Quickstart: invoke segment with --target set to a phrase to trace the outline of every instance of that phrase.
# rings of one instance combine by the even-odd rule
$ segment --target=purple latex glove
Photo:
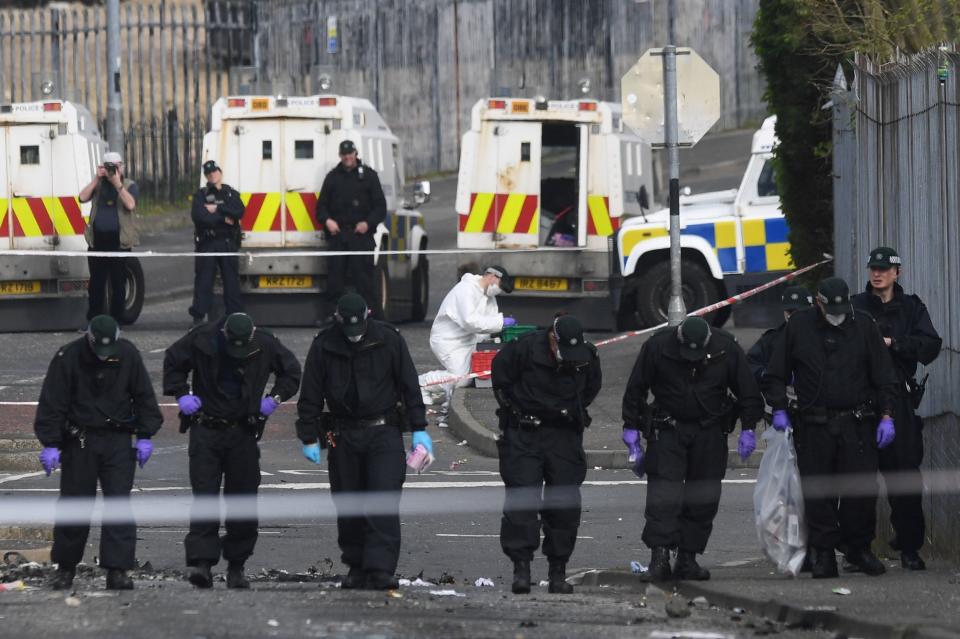
[[[742,430],[738,442],[738,452],[741,459],[746,460],[756,448],[756,440],[754,430]]]
[[[260,405],[260,411],[262,415],[269,417],[277,408],[280,404],[271,396],[262,398]]]
[[[44,447],[39,456],[39,460],[48,478],[51,475],[52,471],[59,467],[60,463],[60,450],[55,447]]]
[[[505,328],[514,326],[518,323],[515,318],[506,315],[503,319],[503,327]]]
[[[632,464],[631,468],[638,477],[644,476],[644,451],[640,441],[640,433],[637,429],[623,428],[622,439],[627,448],[629,454],[628,461]]]
[[[199,411],[202,405],[200,398],[194,395],[188,394],[189,395],[184,395],[177,399],[177,402],[181,412],[185,415],[189,416],[194,414]]]
[[[135,446],[137,453],[137,460],[140,468],[142,469],[152,455],[153,449],[153,445],[151,439],[137,439]]]
[[[886,447],[895,440],[895,431],[894,420],[889,417],[883,417],[878,425],[876,433],[878,447],[882,449]]]
[[[772,418],[772,427],[776,430],[782,432],[792,427],[786,410],[781,410],[773,411]]]

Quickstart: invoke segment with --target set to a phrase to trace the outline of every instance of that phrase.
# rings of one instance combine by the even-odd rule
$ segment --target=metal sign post
[[[623,77],[621,82],[623,121],[654,148],[667,148],[669,167],[669,219],[671,275],[671,293],[667,311],[669,325],[680,324],[686,315],[682,292],[681,234],[679,192],[679,148],[694,146],[719,118],[720,106],[719,76],[691,49],[670,45],[661,49],[649,49]]]

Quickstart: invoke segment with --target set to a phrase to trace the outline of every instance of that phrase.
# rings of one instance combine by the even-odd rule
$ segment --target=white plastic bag
[[[790,429],[782,433],[770,428],[764,432],[763,438],[768,443],[762,459],[754,494],[755,519],[761,548],[767,557],[776,565],[779,572],[798,576],[806,554],[807,536],[804,519],[804,506],[799,473]]]

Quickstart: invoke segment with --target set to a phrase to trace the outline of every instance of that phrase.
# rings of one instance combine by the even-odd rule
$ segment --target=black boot
[[[364,587],[368,590],[395,590],[399,588],[399,583],[397,579],[394,575],[380,571],[372,571],[366,575],[366,582]]]
[[[529,594],[531,589],[530,562],[526,560],[519,560],[514,562],[514,572],[512,586],[512,592],[515,594]]]
[[[648,570],[648,574],[651,581],[658,582],[670,580],[672,576],[669,549],[664,546],[659,546],[651,548],[651,558]]]
[[[68,590],[72,589],[74,577],[75,577],[75,569],[71,568],[59,568],[56,572],[51,580],[50,585],[51,589],[56,590]]]
[[[133,581],[126,570],[118,569],[109,569],[106,578],[106,590],[132,590],[134,587]]]
[[[555,594],[572,594],[574,589],[572,585],[566,582],[565,562],[549,562],[548,582],[549,580],[548,592]]]
[[[696,560],[696,553],[689,551],[680,551],[674,567],[673,573],[675,578],[681,580],[687,580],[704,581],[710,579],[710,572],[699,565]]]
[[[345,590],[360,589],[365,586],[365,573],[358,567],[350,567],[348,574],[341,579],[340,587]]]
[[[926,569],[925,563],[919,555],[917,551],[903,551],[901,554],[901,564],[904,569],[914,571],[921,571]]]
[[[198,588],[207,589],[213,587],[213,579],[211,571],[211,563],[206,561],[199,561],[195,566],[191,567],[188,577],[189,582]]]
[[[846,560],[865,574],[872,576],[878,576],[884,574],[886,569],[882,562],[875,556],[869,548],[865,548],[852,551],[846,554]]]
[[[835,552],[833,548],[828,549],[811,547],[810,550],[812,554],[812,567],[811,571],[813,579],[836,578],[839,574]]]
[[[226,582],[228,589],[250,589],[250,581],[245,577],[244,570],[244,564],[240,563],[229,563],[228,568]]]

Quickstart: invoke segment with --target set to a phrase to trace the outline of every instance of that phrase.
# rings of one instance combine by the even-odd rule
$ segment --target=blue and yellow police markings
[[[788,230],[785,218],[781,217],[762,219],[750,219],[742,221],[744,248],[745,272],[757,272],[787,270],[795,267],[789,255],[790,245],[788,239]]]
[[[419,224],[420,220],[418,217],[409,215],[402,215],[395,213],[389,213],[386,222],[390,234],[389,245],[389,250],[404,251],[410,248],[419,248],[408,245],[412,240],[412,234],[413,228]],[[409,254],[393,256],[400,261],[410,261],[411,257]]]
[[[737,249],[736,224],[733,220],[710,223],[689,225],[680,232],[685,235],[695,235],[702,238],[713,247],[717,256],[722,272],[726,273],[737,272]]]

